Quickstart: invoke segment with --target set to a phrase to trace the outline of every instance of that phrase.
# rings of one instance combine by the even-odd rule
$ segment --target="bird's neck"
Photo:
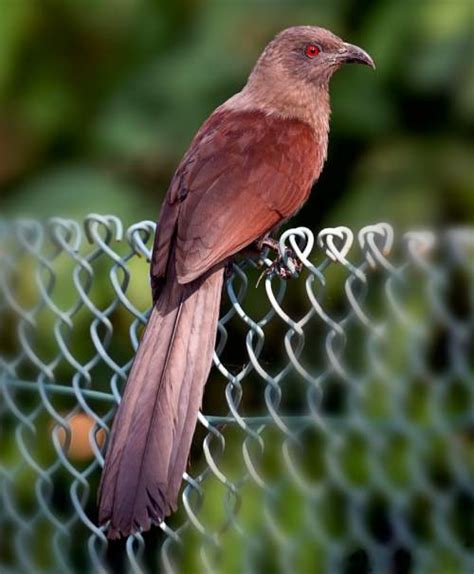
[[[243,90],[225,102],[224,108],[252,111],[257,110],[270,115],[276,115],[286,119],[297,119],[309,125],[313,130],[320,145],[326,148],[328,139],[330,114],[330,108],[329,93],[327,84],[316,86],[312,85],[296,86],[290,90],[287,84],[279,86],[279,77],[267,77],[263,78],[259,75],[258,79],[251,76]]]

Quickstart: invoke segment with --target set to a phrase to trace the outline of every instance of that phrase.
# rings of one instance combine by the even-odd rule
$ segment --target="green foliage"
[[[107,191],[83,197],[82,211],[120,211],[123,203],[137,204],[136,216],[154,218],[170,177],[193,134],[211,110],[241,87],[261,48],[274,33],[285,26],[304,22],[328,26],[353,42],[359,42],[373,54],[378,66],[376,75],[355,67],[339,73],[333,83],[333,125],[330,152],[325,173],[303,216],[303,222],[356,224],[380,219],[425,224],[473,218],[473,180],[471,131],[474,124],[472,18],[470,2],[449,3],[438,1],[417,3],[382,0],[368,4],[352,1],[325,2],[315,5],[305,2],[220,2],[127,0],[106,3],[47,0],[42,7],[36,2],[6,2],[0,21],[0,149],[6,149],[0,170],[1,202],[8,213],[24,213],[41,206],[40,214],[57,214],[58,204],[74,203],[77,189],[89,187],[91,177]],[[52,176],[54,191],[44,184]]]

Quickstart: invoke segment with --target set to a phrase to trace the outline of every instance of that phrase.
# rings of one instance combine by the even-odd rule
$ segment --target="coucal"
[[[328,84],[333,73],[344,63],[355,62],[375,67],[372,58],[360,48],[347,43],[327,30],[318,27],[300,26],[284,30],[265,48],[242,90],[217,108],[198,131],[173,178],[162,206],[154,242],[151,266],[153,308],[139,346],[112,429],[99,491],[99,523],[107,526],[109,538],[114,538],[149,529],[152,523],[158,524],[176,508],[178,494],[187,462],[204,388],[212,363],[225,266],[232,256],[265,237],[303,205],[322,169],[327,152],[330,111]]]

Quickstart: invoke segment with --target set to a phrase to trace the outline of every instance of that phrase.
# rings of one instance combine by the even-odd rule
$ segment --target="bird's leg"
[[[280,256],[281,255],[280,250],[279,242],[275,239],[267,235],[256,241],[256,246],[259,252],[267,248],[275,253]]]
[[[303,265],[301,261],[299,260],[291,249],[287,248],[286,251],[286,256],[284,259],[283,255],[279,255],[264,272],[267,276],[277,275],[282,279],[287,280],[298,276],[302,269]]]
[[[279,241],[267,235],[256,241],[255,244],[260,253],[265,249],[273,251],[276,255],[275,260],[262,273],[268,276],[277,275],[281,278],[286,280],[298,275],[301,272],[303,265],[292,249],[286,248],[284,255],[281,251]]]

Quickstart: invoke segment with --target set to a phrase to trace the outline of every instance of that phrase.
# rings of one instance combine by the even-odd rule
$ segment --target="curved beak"
[[[341,57],[344,63],[357,63],[366,65],[370,67],[375,70],[376,66],[371,56],[365,51],[359,47],[348,43],[344,43],[344,47],[341,51]]]

